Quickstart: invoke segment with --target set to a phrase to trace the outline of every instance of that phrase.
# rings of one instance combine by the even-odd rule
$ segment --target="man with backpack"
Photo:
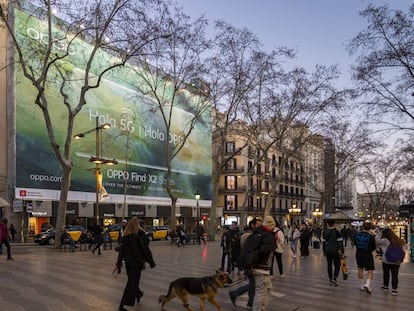
[[[250,269],[245,269],[244,272],[249,282],[232,291],[229,291],[229,297],[235,307],[236,305],[236,299],[240,296],[247,292],[248,296],[247,308],[252,308],[254,296],[255,296],[255,284],[253,275]],[[240,237],[240,246],[242,250],[244,243],[247,239],[252,233],[255,228],[261,226],[262,222],[259,218],[255,218],[249,222],[248,229],[243,232]]]
[[[272,257],[276,244],[273,231],[276,224],[272,216],[265,216],[262,225],[255,228],[252,234],[245,241],[238,260],[237,263],[238,267],[244,269],[251,269],[254,278],[255,286],[255,294],[253,302],[253,310],[258,311],[262,311],[266,310],[270,294],[273,289],[270,273]]]
[[[375,236],[371,231],[373,227],[370,222],[365,222],[363,226],[361,231],[356,233],[354,238],[354,242],[356,247],[356,259],[358,270],[358,277],[360,281],[360,289],[370,294],[372,291],[372,285],[371,285],[373,278],[375,267],[373,254],[372,253],[376,248]],[[367,278],[366,283],[364,283],[364,268],[367,272]]]

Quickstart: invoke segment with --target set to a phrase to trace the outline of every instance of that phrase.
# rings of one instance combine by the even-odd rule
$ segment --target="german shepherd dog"
[[[164,305],[174,298],[177,297],[181,299],[186,310],[191,311],[196,311],[189,307],[189,295],[200,297],[200,311],[204,311],[204,306],[206,298],[211,304],[215,305],[218,311],[222,311],[221,306],[215,299],[219,288],[223,288],[227,284],[233,283],[229,275],[229,274],[220,270],[216,270],[216,274],[212,276],[208,276],[200,278],[184,277],[186,278],[178,278],[170,283],[167,295],[161,295],[159,298],[159,303],[162,303],[161,307],[161,311],[165,311]]]

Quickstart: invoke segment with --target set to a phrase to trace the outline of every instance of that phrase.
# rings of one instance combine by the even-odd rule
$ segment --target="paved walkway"
[[[98,256],[86,251],[72,253],[59,252],[47,246],[12,246],[14,261],[7,261],[4,252],[0,259],[0,311],[81,311],[85,310],[116,311],[126,280],[125,271],[115,279],[111,275],[117,254],[114,250],[103,251],[103,256]],[[310,258],[292,258],[289,253],[283,255],[286,276],[283,280],[276,274],[273,280],[274,289],[269,310],[286,311],[298,310],[305,311],[334,311],[362,310],[367,311],[394,310],[405,311],[412,310],[414,301],[413,293],[414,283],[414,263],[407,263],[401,266],[399,292],[397,297],[380,290],[382,275],[380,260],[375,262],[377,268],[374,279],[374,289],[371,295],[359,290],[353,249],[347,247],[348,263],[350,274],[348,281],[339,280],[339,287],[330,286],[326,276],[325,259],[319,250],[312,250]],[[144,271],[141,284],[145,294],[140,303],[132,310],[161,310],[158,301],[159,294],[165,294],[171,280],[184,276],[199,276],[212,275],[219,266],[221,252],[217,242],[210,242],[207,246],[191,245],[184,248],[171,247],[167,241],[153,241],[151,246],[157,265],[155,269],[148,269]],[[237,307],[233,306],[228,297],[229,288],[225,288],[219,291],[218,299],[224,310],[246,310],[247,296],[240,297],[237,301]],[[173,300],[166,306],[169,311],[185,310],[178,300]],[[192,297],[189,304],[198,311],[198,300]],[[206,302],[206,311],[216,311],[215,307]],[[236,272],[232,279],[239,279]]]

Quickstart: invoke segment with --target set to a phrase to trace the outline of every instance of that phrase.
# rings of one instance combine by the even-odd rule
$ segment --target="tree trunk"
[[[60,248],[60,237],[63,231],[65,226],[66,216],[67,200],[70,187],[71,176],[72,172],[72,166],[62,166],[63,170],[61,187],[60,196],[57,214],[57,220],[55,230],[55,248]]]

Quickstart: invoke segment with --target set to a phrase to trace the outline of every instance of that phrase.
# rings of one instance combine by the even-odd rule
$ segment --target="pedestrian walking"
[[[324,248],[324,252],[326,257],[327,263],[327,269],[330,283],[335,286],[338,286],[337,279],[339,275],[340,271],[340,255],[344,253],[343,239],[339,231],[335,227],[335,220],[328,220],[327,224],[328,226],[326,230],[324,231],[323,236],[325,245]],[[334,267],[334,271],[332,271],[332,263]]]
[[[356,233],[354,238],[354,242],[356,247],[356,259],[358,270],[358,277],[360,281],[360,289],[370,294],[372,291],[372,283],[375,267],[373,254],[372,253],[376,248],[375,236],[371,231],[373,227],[370,222],[365,222],[363,226],[361,231]],[[364,268],[367,272],[367,278],[366,282],[364,282]]]
[[[309,255],[309,246],[310,240],[312,236],[312,232],[306,224],[306,223],[303,222],[301,225],[300,232],[300,246],[301,258],[308,257]]]
[[[252,308],[254,296],[255,296],[255,284],[253,275],[251,269],[244,269],[244,273],[247,279],[248,279],[248,283],[232,291],[229,291],[229,297],[235,307],[236,305],[236,299],[240,296],[247,292],[248,296],[247,308]],[[240,239],[240,245],[242,249],[246,240],[252,233],[255,228],[262,225],[262,221],[258,218],[254,218],[254,219],[250,221],[247,229],[241,234]]]
[[[349,230],[349,237],[351,244],[352,249],[354,246],[354,241],[355,235],[357,231],[355,227],[356,226],[351,226],[351,228]]]
[[[391,277],[392,295],[397,296],[398,294],[398,277],[400,265],[403,261],[405,256],[404,247],[404,241],[397,236],[391,229],[386,228],[382,232],[381,236],[376,238],[376,245],[381,248],[385,250],[382,256],[383,280],[383,286],[381,287],[384,291],[388,291],[389,287],[390,273]],[[390,252],[395,252],[397,255],[397,257],[392,256]]]
[[[11,249],[9,241],[10,237],[8,233],[7,226],[8,221],[7,218],[5,218],[1,221],[0,226],[0,246],[5,245],[7,249],[7,260],[14,260],[11,256]]]
[[[129,220],[125,229],[120,248],[119,249],[117,262],[112,274],[115,275],[121,273],[121,269],[124,261],[128,278],[119,307],[119,311],[126,311],[125,306],[134,306],[136,299],[138,304],[144,293],[140,288],[140,281],[142,270],[145,269],[145,262],[149,263],[150,268],[154,268],[156,265],[153,258],[152,253],[149,247],[148,239],[146,238],[144,229],[140,226],[138,218],[134,217]]]
[[[277,266],[278,266],[279,274],[281,278],[284,278],[283,267],[282,256],[284,251],[285,243],[285,237],[280,225],[276,219],[276,226],[273,232],[275,237],[276,243],[276,247],[273,252],[272,260],[271,265],[270,275],[274,275],[273,274],[274,259],[276,258]]]
[[[97,223],[96,223],[92,226],[91,230],[91,234],[92,233],[95,246],[94,247],[92,250],[92,253],[95,254],[95,251],[98,250],[98,255],[102,255],[101,251],[101,247],[104,242],[104,240],[102,232],[102,227]]]
[[[223,251],[222,256],[221,266],[221,270],[228,272],[234,271],[235,263],[239,255],[240,251],[240,232],[238,227],[237,222],[233,221],[231,226],[227,229],[223,230],[223,233],[221,241],[221,246]],[[227,260],[227,266],[226,270],[224,270],[225,266],[225,261]]]
[[[296,258],[297,252],[297,244],[300,236],[300,232],[296,224],[292,224],[292,225],[289,231],[288,237],[290,244],[290,248],[292,252],[293,256],[293,258]]]
[[[222,249],[221,263],[220,270],[224,271],[229,271],[230,263],[230,244],[227,239],[227,234],[229,230],[230,230],[228,226],[224,226],[222,232],[221,240],[220,242],[220,246]],[[226,263],[227,261],[227,269],[225,270]]]
[[[9,231],[13,242],[15,242],[15,235],[17,231],[16,230],[13,224],[10,224]]]
[[[254,229],[253,233],[249,236],[247,238],[238,260],[238,266],[244,269],[251,269],[254,278],[255,286],[255,292],[252,309],[255,311],[265,311],[268,304],[268,300],[273,289],[270,273],[271,262],[276,243],[273,232],[276,224],[272,216],[265,216],[262,225]]]
[[[347,247],[347,243],[349,236],[349,227],[348,229],[346,225],[344,225],[340,232],[341,236],[342,236],[343,240],[344,247]]]

